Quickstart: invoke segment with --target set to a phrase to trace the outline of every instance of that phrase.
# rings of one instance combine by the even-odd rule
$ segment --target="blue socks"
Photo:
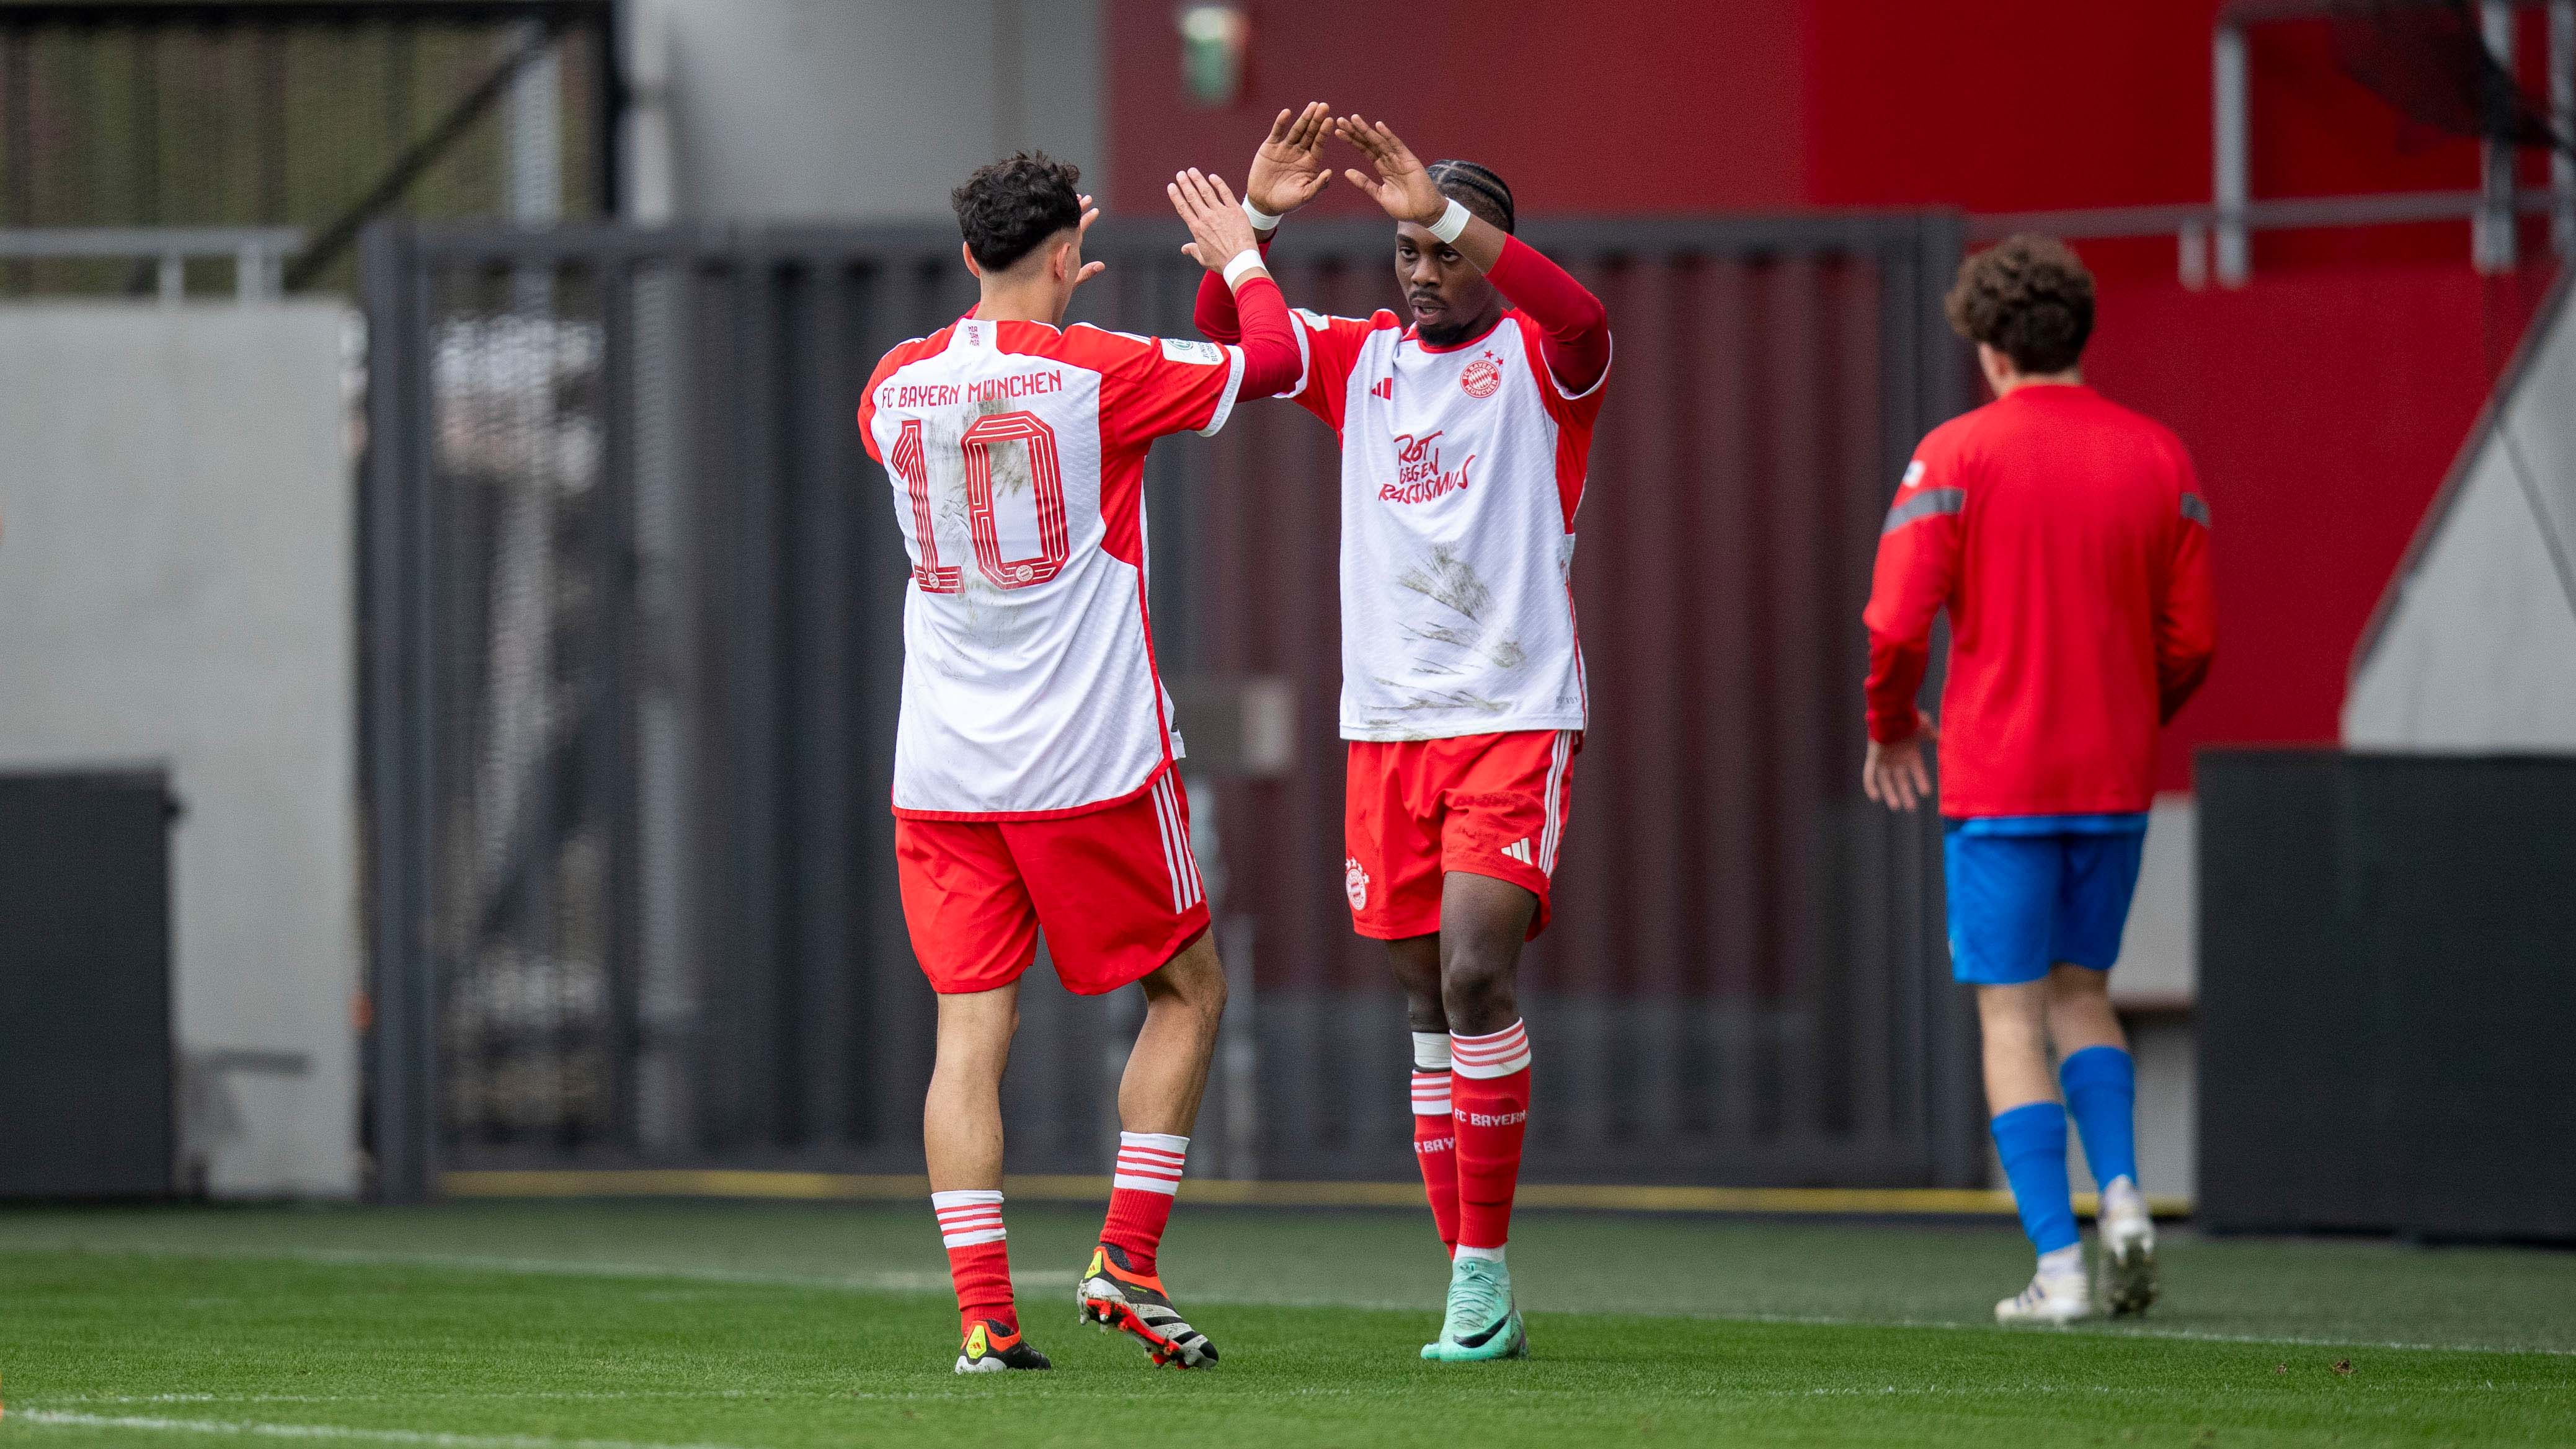
[[[2027,1236],[2039,1253],[2046,1254],[2079,1243],[2079,1231],[2071,1203],[2066,1150],[2066,1111],[2056,1102],[2037,1102],[2014,1108],[1992,1118],[1991,1130]]]
[[[2085,1048],[2063,1059],[2060,1073],[2067,1113],[2072,1116],[2097,1185],[2105,1186],[2123,1175],[2137,1184],[2134,1132],[2135,1073],[2130,1053],[2108,1045]]]
[[[2026,1233],[2037,1251],[2044,1255],[2079,1243],[2079,1230],[2071,1205],[2066,1136],[2067,1117],[2073,1117],[2097,1184],[2105,1186],[2123,1176],[2137,1183],[2134,1124],[2135,1074],[2131,1054],[2117,1047],[2096,1045],[2066,1056],[2059,1069],[2066,1105],[2050,1102],[2029,1103],[1994,1116],[1990,1127]]]

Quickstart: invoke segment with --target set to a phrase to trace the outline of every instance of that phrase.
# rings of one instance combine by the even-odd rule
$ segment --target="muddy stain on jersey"
[[[1439,623],[1403,623],[1405,637],[1419,642],[1447,646],[1484,659],[1498,670],[1513,670],[1527,663],[1528,653],[1515,637],[1495,637],[1483,618],[1492,606],[1491,592],[1472,565],[1445,546],[1434,545],[1428,562],[1406,569],[1395,578],[1398,586],[1446,607],[1478,628]],[[1426,673],[1460,673],[1460,669],[1435,665],[1427,658],[1417,655],[1417,667]],[[1420,709],[1445,707],[1437,702],[1418,700],[1399,708]]]
[[[990,479],[995,496],[1028,492],[1033,485],[1029,464],[1029,443],[1022,438],[988,443],[983,452],[990,465]],[[1004,399],[989,399],[972,405],[973,417],[971,421],[1012,411],[1011,401]]]
[[[1397,585],[1444,605],[1471,620],[1480,620],[1491,603],[1491,594],[1471,564],[1444,545],[1434,545],[1428,564],[1409,567],[1396,577]]]
[[[1011,410],[1006,400],[985,400],[957,413],[944,409],[922,415],[925,457],[946,462],[931,465],[934,526],[942,545],[942,560],[959,568],[960,586],[949,598],[956,604],[958,630],[983,651],[1011,648],[1016,636],[1038,621],[1017,607],[986,577],[974,552],[972,512],[967,493],[962,439],[965,430],[983,417]],[[994,495],[1028,492],[1031,485],[1026,445],[1015,441],[985,447]],[[964,656],[939,662],[951,677],[972,681]]]

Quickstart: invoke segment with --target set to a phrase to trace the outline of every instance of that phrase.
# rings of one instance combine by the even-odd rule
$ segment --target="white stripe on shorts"
[[[1203,893],[1178,801],[1173,775],[1167,770],[1156,782],[1151,791],[1172,890],[1173,913],[1180,914],[1199,901]]]
[[[1559,843],[1562,785],[1571,756],[1572,732],[1560,730],[1556,734],[1544,795],[1545,816],[1539,850],[1539,867],[1552,878]]]

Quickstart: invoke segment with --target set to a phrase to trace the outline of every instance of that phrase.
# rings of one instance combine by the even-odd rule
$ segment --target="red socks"
[[[1516,1020],[1504,1030],[1484,1036],[1452,1035],[1452,1097],[1459,1206],[1457,1245],[1460,1250],[1500,1250],[1506,1243],[1528,1112],[1531,1056],[1523,1023]]]
[[[1108,1213],[1099,1242],[1122,1249],[1132,1270],[1149,1277],[1157,1274],[1158,1245],[1171,1213],[1184,1166],[1188,1137],[1176,1135],[1122,1131]]]
[[[961,1316],[961,1334],[970,1334],[976,1322],[988,1320],[1001,1324],[1007,1332],[1016,1333],[1018,1328],[1008,1264],[1002,1209],[1003,1194],[997,1190],[963,1190],[932,1193],[932,1201],[949,1259]]]
[[[1414,1032],[1415,1069],[1411,1079],[1414,1148],[1439,1238],[1453,1255],[1458,1243],[1459,1191],[1455,1150],[1457,1141],[1452,1112],[1451,1048],[1448,1033]]]

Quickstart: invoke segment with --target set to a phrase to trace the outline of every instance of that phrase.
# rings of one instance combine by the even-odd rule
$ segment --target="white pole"
[[[2217,278],[2223,287],[2243,286],[2250,276],[2250,252],[2244,214],[2250,198],[2248,80],[2244,34],[2240,28],[2222,24],[2213,35],[2213,168]]]
[[[511,221],[522,227],[547,227],[561,220],[562,211],[561,47],[549,43],[544,51],[528,60],[510,82],[506,114],[507,196]],[[513,279],[514,301],[520,310],[537,314],[552,310],[551,271],[528,266]],[[512,27],[508,42],[513,51],[544,39],[542,22],[528,21]]]
[[[2576,0],[2553,0],[2549,12],[2549,83],[2553,124],[2561,141],[2576,141]],[[2576,155],[2563,147],[2552,154],[2553,242],[2560,257],[2576,257]]]
[[[2496,274],[2512,270],[2517,264],[2515,146],[2511,141],[2490,138],[2481,147],[2482,204],[2473,224],[2473,261],[2479,270]],[[2516,7],[2504,0],[2485,0],[2481,7],[2481,31],[2486,48],[2508,76],[2514,73]]]
[[[677,169],[669,91],[672,45],[671,20],[662,4],[637,3],[630,6],[627,33],[628,103],[625,109],[625,173],[621,188],[626,220],[647,227],[668,226],[677,214]]]

